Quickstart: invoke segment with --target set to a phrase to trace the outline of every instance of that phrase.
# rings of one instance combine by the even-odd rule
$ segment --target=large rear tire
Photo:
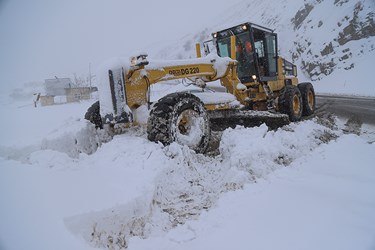
[[[315,94],[314,89],[312,84],[308,82],[304,82],[306,83],[302,83],[298,84],[298,87],[301,93],[302,99],[302,104],[303,110],[302,114],[303,116],[307,116],[312,115],[315,111]]]
[[[289,120],[293,122],[298,121],[301,119],[302,113],[302,99],[300,91],[296,86],[292,85],[288,85],[283,88],[280,93],[278,104],[280,112],[288,115],[289,116]]]
[[[209,119],[204,105],[199,98],[189,93],[172,93],[162,98],[155,104],[150,113],[147,126],[148,138],[149,140],[162,143],[166,145],[176,142],[182,145],[186,145],[198,153],[204,153],[208,147],[211,135]]]

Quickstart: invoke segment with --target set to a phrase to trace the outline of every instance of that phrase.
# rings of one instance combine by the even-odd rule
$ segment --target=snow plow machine
[[[116,123],[128,126],[138,124],[137,109],[141,107],[148,107],[147,134],[150,141],[160,142],[165,145],[175,142],[185,145],[199,153],[203,153],[207,150],[210,140],[212,130],[221,130],[238,125],[242,125],[246,127],[257,126],[264,123],[272,129],[300,120],[304,116],[309,116],[313,114],[315,109],[315,96],[314,89],[311,83],[298,83],[296,66],[279,56],[278,49],[277,34],[270,29],[251,23],[245,23],[213,33],[212,39],[203,43],[205,56],[201,57],[201,44],[196,44],[197,58],[185,60],[163,61],[147,61],[147,54],[142,54],[125,61],[112,62],[103,67],[99,85],[99,101],[95,103],[88,109],[85,118],[101,129],[106,123],[113,127]],[[182,79],[200,88],[194,91],[177,92],[169,94],[152,103],[150,99],[151,86],[157,83],[162,84],[166,81]],[[222,92],[213,91],[207,85],[215,81],[219,81],[226,91]]]

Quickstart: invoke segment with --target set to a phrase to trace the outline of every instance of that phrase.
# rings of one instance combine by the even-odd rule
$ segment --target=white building
[[[45,81],[46,95],[49,96],[61,96],[66,95],[65,90],[65,89],[70,88],[74,85],[73,84],[70,78],[56,78],[54,79],[46,79]]]

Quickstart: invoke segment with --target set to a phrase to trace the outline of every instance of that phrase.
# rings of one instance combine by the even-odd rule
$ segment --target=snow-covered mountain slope
[[[371,0],[314,0],[296,1],[246,0],[219,14],[211,24],[202,24],[202,29],[194,34],[187,35],[177,42],[160,49],[151,48],[156,58],[181,59],[195,56],[195,43],[210,39],[210,33],[245,22],[253,22],[274,29],[278,34],[280,54],[297,64],[301,72],[300,79],[313,81],[319,92],[340,93],[358,95],[375,95],[375,89],[372,85],[372,78],[371,73],[375,56],[375,2]]]

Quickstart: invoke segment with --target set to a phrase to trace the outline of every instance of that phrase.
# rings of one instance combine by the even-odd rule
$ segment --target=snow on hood
[[[220,57],[216,54],[212,53],[204,57],[191,59],[179,60],[150,60],[148,65],[144,68],[149,69],[161,69],[165,67],[180,66],[196,64],[208,64],[213,65],[214,70],[215,70],[218,78],[222,77],[225,73],[229,62],[233,61],[235,61],[228,57]]]

